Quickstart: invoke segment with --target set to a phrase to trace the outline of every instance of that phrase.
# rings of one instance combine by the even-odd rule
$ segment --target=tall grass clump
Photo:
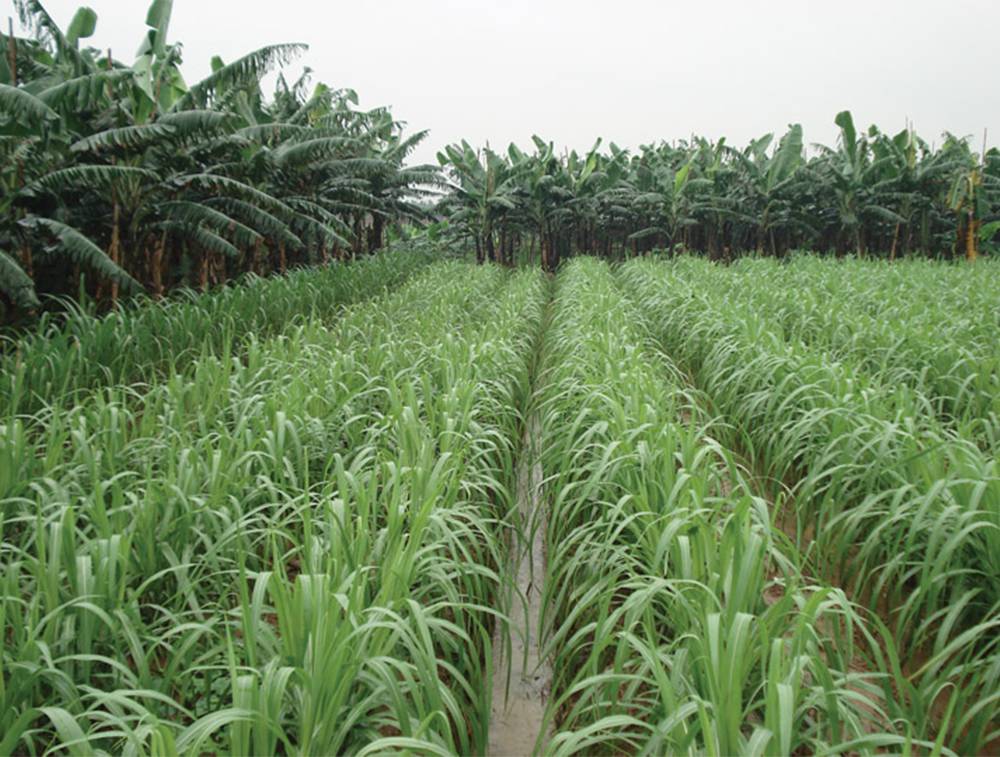
[[[886,669],[895,672],[894,693],[887,700],[892,717],[911,723],[920,739],[938,738],[959,753],[977,753],[999,735],[1000,697],[1000,474],[996,459],[936,416],[933,400],[913,385],[886,383],[880,374],[869,372],[846,351],[838,354],[788,335],[737,289],[755,285],[750,277],[734,288],[720,286],[720,272],[707,263],[686,259],[670,263],[645,260],[628,263],[621,278],[667,351],[682,364],[711,399],[713,408],[734,430],[732,436],[776,497],[788,490],[789,514],[781,520],[810,558],[811,568],[877,613],[889,628]]]
[[[0,360],[0,418],[33,413],[46,404],[73,404],[80,393],[102,386],[149,381],[158,375],[181,370],[200,357],[235,348],[250,334],[263,339],[311,318],[329,318],[342,307],[373,296],[403,282],[431,260],[426,251],[403,249],[350,263],[336,263],[269,278],[249,277],[240,283],[205,294],[189,291],[158,302],[144,301],[97,316],[70,302],[59,313],[46,313],[26,332],[8,336]]]
[[[938,419],[986,448],[996,446],[1000,429],[1000,343],[995,336],[1000,325],[1000,265],[986,259],[976,268],[923,260],[899,261],[893,264],[859,259],[831,260],[799,253],[783,263],[772,259],[742,259],[724,270],[702,265],[703,283],[726,289],[728,298],[747,306],[787,340],[804,343],[877,377],[883,384],[912,387],[926,397]]]
[[[867,672],[864,663],[877,653],[875,638],[842,592],[804,577],[788,540],[773,526],[766,502],[755,493],[731,454],[713,436],[713,424],[683,391],[680,376],[645,331],[640,314],[623,296],[606,264],[581,258],[564,267],[558,279],[552,322],[546,333],[540,402],[548,523],[548,570],[544,600],[545,647],[554,664],[553,690],[547,717],[554,727],[549,753],[734,754],[869,752],[904,744],[885,712],[883,674]]]
[[[147,386],[110,386],[63,413],[49,413],[40,435],[27,435],[23,424],[4,425],[0,456],[28,461],[22,475],[0,481],[3,547],[0,557],[0,632],[5,640],[0,677],[0,752],[216,753],[369,753],[395,749],[437,754],[482,752],[487,730],[490,657],[505,519],[512,498],[514,453],[521,431],[521,407],[544,291],[538,273],[509,274],[494,268],[437,263],[394,292],[351,307],[336,321],[312,316],[264,340],[249,334],[240,356],[205,354],[185,371],[152,378]]]

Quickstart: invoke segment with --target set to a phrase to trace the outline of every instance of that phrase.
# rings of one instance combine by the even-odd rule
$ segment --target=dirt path
[[[538,621],[541,608],[542,583],[545,575],[544,537],[545,515],[541,502],[542,468],[539,460],[540,426],[537,416],[532,416],[527,423],[522,457],[517,472],[517,521],[510,552],[512,558],[507,570],[514,582],[508,587],[509,645],[504,635],[506,629],[499,623],[494,640],[494,659],[492,705],[488,753],[494,757],[513,757],[532,754],[543,725],[546,701],[551,680],[551,670],[540,654]]]

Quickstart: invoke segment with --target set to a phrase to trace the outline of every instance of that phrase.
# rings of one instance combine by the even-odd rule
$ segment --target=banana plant
[[[449,145],[437,156],[440,165],[447,170],[452,197],[453,219],[466,228],[475,241],[477,261],[497,261],[496,242],[494,233],[498,220],[506,213],[515,209],[516,173],[504,158],[487,147],[477,153],[466,141],[456,145]]]
[[[742,187],[745,191],[741,194],[740,211],[733,208],[729,212],[736,213],[756,227],[756,250],[763,253],[765,243],[769,244],[772,255],[777,255],[775,236],[776,231],[804,224],[798,217],[793,194],[789,191],[797,177],[797,173],[804,164],[803,145],[803,131],[800,124],[793,124],[779,142],[776,150],[769,150],[774,138],[771,133],[751,142],[744,151],[730,151],[741,169]]]
[[[968,262],[975,262],[979,255],[980,238],[987,238],[982,233],[982,226],[990,211],[990,191],[998,186],[997,180],[986,172],[987,153],[985,147],[981,155],[976,155],[969,147],[967,142],[948,135],[943,151],[956,155],[947,201],[948,208],[955,214],[957,223],[955,243],[956,252],[963,251]],[[991,239],[993,234],[987,234]]]
[[[20,311],[38,308],[40,291],[67,294],[81,289],[80,274],[87,274],[86,290],[113,307],[121,290],[144,290],[157,297],[176,284],[206,287],[245,272],[284,272],[290,265],[320,263],[348,248],[373,250],[382,245],[386,223],[423,219],[420,202],[438,177],[433,167],[405,165],[414,147],[427,137],[424,131],[407,137],[387,107],[360,111],[356,92],[310,84],[308,72],[291,86],[281,76],[274,99],[264,97],[260,80],[305,50],[300,44],[268,45],[228,63],[215,57],[210,75],[188,86],[181,72],[181,46],[170,39],[173,0],[152,0],[137,58],[130,65],[84,43],[95,34],[98,18],[91,9],[80,9],[64,32],[38,0],[16,0],[25,37],[0,36],[5,55],[0,63],[0,294]]]
[[[637,196],[635,200],[640,209],[651,220],[650,224],[632,233],[629,238],[636,243],[641,239],[656,238],[663,240],[665,248],[672,251],[680,233],[696,224],[696,214],[703,206],[703,198],[698,198],[699,191],[711,186],[711,181],[693,174],[694,155],[685,153],[681,164],[676,166],[664,158],[665,148],[645,147],[642,156],[637,158],[636,171]]]
[[[890,190],[891,180],[880,177],[882,161],[873,157],[870,145],[865,135],[858,135],[851,112],[846,110],[836,116],[835,123],[840,129],[838,149],[822,148],[828,158],[823,175],[836,199],[835,210],[840,228],[844,235],[853,242],[855,252],[862,257],[866,252],[865,234],[872,224],[880,222],[901,223],[906,220],[885,205],[885,193]]]

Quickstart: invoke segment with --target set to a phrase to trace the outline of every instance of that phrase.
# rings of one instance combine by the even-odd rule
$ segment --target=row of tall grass
[[[26,433],[25,422],[6,423],[0,436],[0,569],[0,753],[147,754],[362,754],[398,749],[438,754],[483,752],[488,727],[491,644],[507,511],[512,507],[513,469],[544,287],[539,274],[439,262],[393,292],[349,308],[336,320],[314,311],[266,338],[247,332],[240,355],[206,350],[185,372],[153,373],[140,387],[116,380],[59,413],[48,413],[38,433]],[[372,265],[373,279],[391,270]]]
[[[548,515],[548,568],[544,601],[545,650],[553,662],[554,677],[547,718],[555,732],[546,749],[550,754],[778,754],[864,752],[907,748],[907,727],[892,721],[885,696],[891,682],[875,668],[881,645],[844,592],[817,581],[802,571],[799,556],[732,453],[716,437],[716,426],[647,330],[640,312],[623,294],[608,266],[593,259],[577,259],[563,267],[558,279],[551,326],[546,331],[539,402]]]
[[[314,318],[329,318],[345,306],[373,296],[403,282],[432,259],[425,249],[404,249],[365,258],[354,263],[333,263],[317,268],[294,271],[285,276],[268,278],[249,277],[237,284],[205,294],[187,290],[160,302],[141,301],[98,315],[68,300],[60,310],[47,312],[27,330],[7,335],[0,344],[0,418],[31,414],[46,406],[71,406],[81,394],[98,387],[150,381],[167,373],[181,371],[199,358],[239,349],[241,341],[251,334],[261,340]]]
[[[936,415],[948,426],[988,448],[996,449],[1000,436],[1000,312],[996,305],[1000,298],[1000,264],[985,259],[978,267],[950,266],[927,260],[909,260],[892,263],[855,259],[833,260],[798,254],[784,262],[746,258],[725,269],[689,260],[698,273],[697,284],[726,292],[728,298],[752,308],[759,318],[787,340],[803,342],[878,377],[883,384],[912,387],[928,400]]]
[[[926,384],[896,382],[848,349],[837,349],[831,340],[796,338],[795,318],[778,319],[760,303],[770,297],[799,298],[795,287],[777,293],[764,265],[755,264],[731,278],[701,261],[686,259],[670,263],[648,260],[630,262],[621,273],[621,282],[665,349],[691,376],[729,431],[725,438],[748,458],[778,511],[777,517],[808,557],[807,568],[869,607],[887,626],[884,674],[893,679],[887,708],[893,720],[909,723],[919,739],[939,738],[958,753],[977,753],[1000,736],[1000,474],[995,457],[938,417]],[[828,274],[852,279],[858,268],[846,266]],[[927,333],[927,354],[934,354],[934,334]],[[897,323],[899,334],[918,328]],[[746,294],[751,287],[768,293]],[[939,265],[943,279],[950,269]]]

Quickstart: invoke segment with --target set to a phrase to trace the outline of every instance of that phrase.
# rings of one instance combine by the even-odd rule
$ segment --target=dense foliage
[[[949,136],[935,149],[913,133],[857,132],[849,112],[838,114],[839,146],[806,153],[800,126],[740,149],[704,140],[565,155],[538,139],[533,153],[449,146],[438,156],[450,188],[437,205],[440,224],[379,256],[388,225],[427,218],[425,199],[443,180],[438,167],[405,165],[424,132],[408,137],[386,109],[359,111],[354,93],[279,79],[274,97],[264,98],[260,81],[301,49],[294,44],[262,48],[188,86],[180,75],[180,45],[167,43],[171,0],[153,0],[139,57],[131,66],[80,43],[95,33],[96,15],[82,8],[62,31],[37,0],[16,0],[26,37],[4,36],[0,73],[0,291],[4,305],[40,314],[0,351],[0,754],[482,754],[488,747],[501,661],[534,643],[553,677],[531,673],[544,713],[535,751],[548,754],[992,754],[1000,740],[1000,259],[954,266],[915,255],[976,258],[1000,230],[1000,154]],[[484,263],[533,262],[553,271],[568,254],[637,257],[614,267],[595,256],[566,261],[555,275],[445,259],[449,244]],[[99,301],[43,312],[39,295],[77,290]],[[514,608],[540,594],[538,623],[518,627]],[[857,254],[838,261],[788,251],[801,246]],[[241,275],[238,285],[162,298],[170,287],[207,288]],[[126,289],[155,296],[140,307],[115,307]],[[525,576],[524,547],[537,538],[542,559]]]
[[[624,287],[662,347],[706,396],[719,439],[745,457],[771,513],[772,532],[801,549],[800,576],[813,575],[846,592],[875,622],[880,641],[857,661],[886,689],[881,700],[897,731],[929,742],[936,738],[960,754],[993,753],[1000,733],[1000,580],[1000,476],[996,456],[1000,432],[997,326],[999,265],[993,259],[971,268],[920,260],[897,264],[827,261],[801,255],[785,265],[755,260],[724,268],[688,256],[669,263],[645,258],[629,262],[619,274]]]
[[[82,7],[64,31],[37,0],[15,0],[24,35],[0,34],[0,304],[23,311],[38,308],[40,293],[89,294],[112,306],[123,291],[145,291],[157,297],[179,284],[203,289],[246,272],[263,274],[373,251],[383,244],[388,224],[427,218],[428,199],[444,181],[438,166],[406,164],[426,130],[407,136],[387,108],[360,110],[354,91],[309,84],[309,71],[292,83],[279,75],[274,96],[264,97],[260,81],[301,53],[304,45],[280,44],[261,48],[229,63],[213,58],[211,75],[189,86],[181,74],[182,46],[168,40],[172,0],[152,1],[137,58],[130,65],[86,43],[96,32],[97,16]],[[874,126],[861,133],[847,110],[835,117],[841,134],[837,146],[807,150],[801,126],[793,125],[779,140],[768,134],[741,148],[700,138],[627,150],[598,141],[588,153],[563,152],[536,136],[533,149],[475,150],[466,142],[448,146],[437,155],[449,188],[437,207],[453,236],[474,244],[479,260],[539,260],[550,271],[568,254],[629,255],[657,248],[693,250],[726,260],[749,251],[777,255],[799,248],[897,257],[912,253],[975,258],[981,248],[993,249],[1000,226],[1000,150],[975,151],[968,139],[947,134],[936,148],[909,129],[890,136]]]
[[[488,656],[506,512],[511,500],[514,452],[544,290],[540,274],[440,261],[386,293],[377,279],[414,273],[413,259],[394,254],[260,284],[292,314],[262,334],[220,340],[208,330],[173,356],[155,353],[124,371],[112,363],[103,380],[73,387],[75,366],[57,355],[78,350],[72,343],[31,344],[66,370],[62,380],[47,381],[27,417],[19,396],[4,396],[0,416],[0,753],[40,753],[65,747],[75,754],[333,754],[408,748],[436,754],[482,754],[489,714]],[[194,302],[167,302],[123,315],[122,330],[133,335],[151,323],[198,322],[207,296]],[[365,299],[339,312],[315,302],[314,277],[347,276],[341,301]],[[216,303],[238,320],[246,304],[225,289]]]
[[[155,296],[183,283],[203,289],[242,273],[284,272],[289,266],[326,261],[381,247],[387,223],[420,215],[418,186],[436,179],[434,166],[403,166],[406,158],[427,132],[407,135],[388,109],[358,110],[355,92],[308,85],[308,72],[294,84],[279,76],[275,96],[264,98],[260,80],[305,50],[300,44],[266,46],[228,63],[213,58],[211,75],[189,86],[181,74],[181,45],[167,41],[172,0],[153,0],[138,55],[131,65],[82,42],[94,34],[98,17],[82,7],[64,31],[54,22],[39,0],[15,0],[26,36],[0,35],[0,269],[0,294],[22,310],[38,306],[38,293],[78,293],[82,272],[88,292],[114,304],[122,290],[145,290]]]
[[[636,259],[616,268],[592,257],[570,260],[555,277],[459,261],[432,261],[419,244],[408,249],[107,313],[43,319],[0,363],[0,663],[0,753],[162,754],[483,753],[489,735],[493,660],[513,650],[514,558],[544,522],[545,575],[530,578],[541,599],[542,656],[553,668],[538,750],[550,754],[992,753],[1000,740],[1000,513],[997,261],[959,267],[926,260],[746,259],[724,267],[690,256]],[[540,490],[531,519],[518,519],[528,474]]]
[[[511,263],[516,257],[540,258],[544,267],[554,269],[561,257],[577,252],[609,256],[680,247],[725,259],[750,251],[779,256],[794,248],[884,255],[890,258],[915,252],[939,256],[977,256],[980,245],[990,245],[1000,227],[1000,151],[993,149],[977,154],[966,140],[947,134],[937,150],[910,129],[889,136],[874,126],[859,134],[849,111],[843,111],[835,119],[841,134],[836,148],[818,145],[812,155],[805,149],[801,125],[794,125],[776,142],[769,133],[741,149],[699,138],[672,144],[645,145],[633,153],[612,144],[602,152],[600,139],[584,156],[574,151],[558,155],[553,145],[535,137],[534,153],[510,145],[505,155],[487,148],[477,151],[465,142],[445,148],[437,157],[451,179],[452,191],[441,208],[460,233],[474,241],[479,258]]]

